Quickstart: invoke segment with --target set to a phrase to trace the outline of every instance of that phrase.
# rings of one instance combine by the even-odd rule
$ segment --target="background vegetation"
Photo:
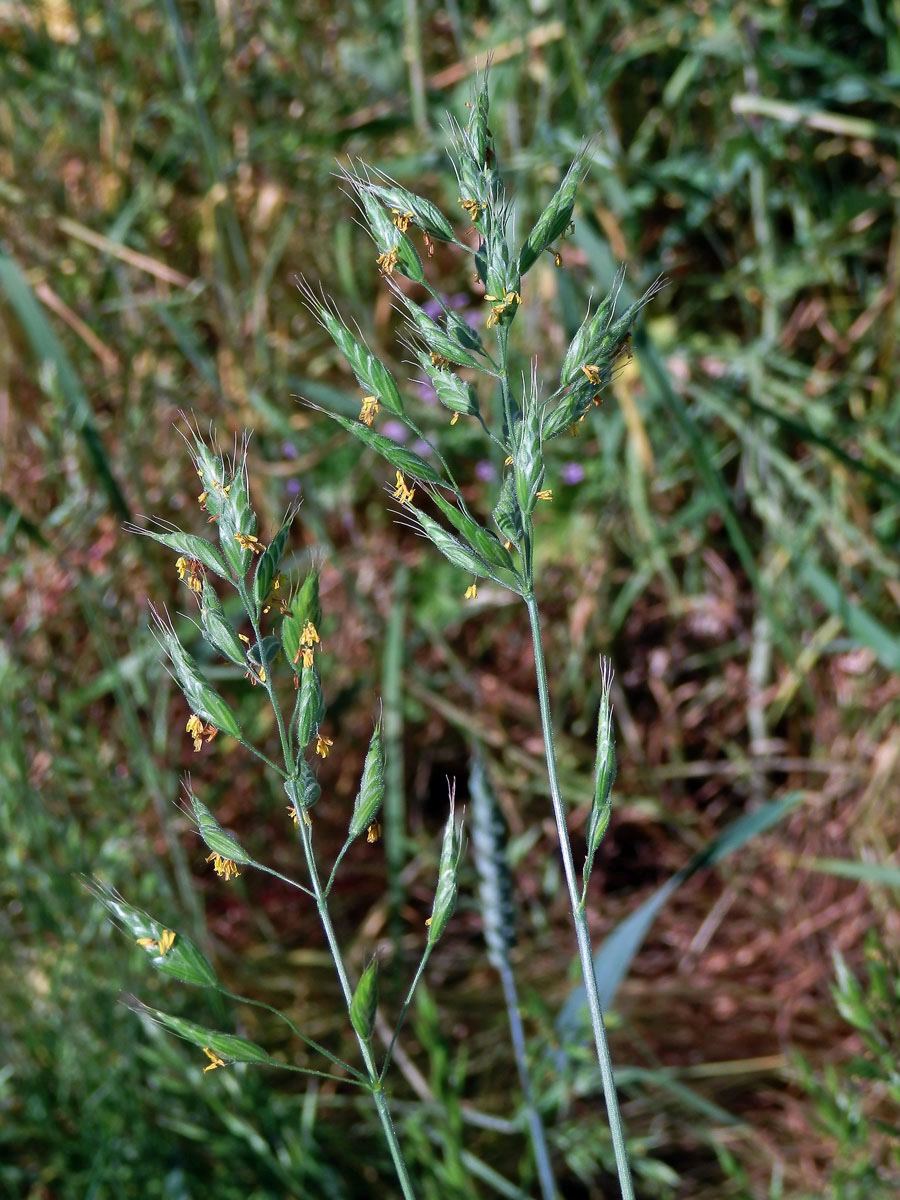
[[[557,1065],[555,1024],[574,953],[545,798],[525,613],[486,587],[463,605],[464,580],[389,518],[383,465],[297,401],[299,396],[357,410],[359,394],[294,290],[295,275],[320,280],[390,362],[395,318],[334,163],[360,156],[452,210],[459,208],[444,152],[446,111],[462,114],[475,62],[493,50],[493,127],[523,232],[588,137],[592,160],[560,271],[549,256],[516,324],[522,365],[536,351],[551,374],[591,295],[605,292],[620,261],[636,294],[663,272],[669,285],[647,310],[629,362],[579,438],[554,441],[554,504],[543,509],[543,590],[563,765],[576,833],[588,814],[598,652],[614,659],[620,768],[612,826],[601,848],[590,901],[597,934],[610,931],[731,821],[790,791],[801,796],[781,825],[673,892],[615,1000],[613,1042],[642,1197],[897,1195],[897,970],[881,947],[897,945],[898,754],[900,411],[897,402],[900,31],[890,1],[496,4],[364,3],[17,0],[0,5],[0,608],[2,612],[0,796],[0,1191],[12,1197],[356,1197],[392,1187],[376,1130],[340,1090],[283,1090],[249,1069],[202,1075],[196,1053],[140,1022],[119,1000],[124,992],[223,1029],[235,1015],[147,976],[138,951],[114,933],[78,878],[91,874],[193,934],[235,991],[279,1003],[312,1037],[334,1041],[342,1024],[314,915],[265,878],[218,886],[175,803],[184,769],[243,842],[289,865],[296,853],[282,798],[260,787],[256,764],[223,737],[196,758],[147,624],[147,599],[185,609],[166,551],[122,532],[123,520],[153,513],[201,531],[177,422],[182,409],[227,441],[249,426],[256,507],[271,530],[287,503],[302,495],[302,535],[328,552],[322,579],[331,756],[321,767],[320,840],[341,840],[379,693],[394,721],[393,835],[405,868],[388,883],[382,845],[354,847],[340,881],[342,936],[393,955],[398,988],[421,937],[450,774],[464,795],[472,734],[486,745],[517,868],[520,979],[542,1101],[567,1198],[608,1195],[610,1154],[596,1079],[586,1064]],[[506,1127],[516,1092],[498,981],[485,960],[471,866],[457,915],[436,954],[394,1090],[423,1196],[532,1194],[526,1142]],[[463,419],[450,446],[474,501],[498,464],[474,460]],[[459,261],[439,250],[429,268],[447,294],[475,303]],[[277,1051],[281,1034],[247,1008],[238,1028]],[[844,954],[835,1004],[833,949]]]

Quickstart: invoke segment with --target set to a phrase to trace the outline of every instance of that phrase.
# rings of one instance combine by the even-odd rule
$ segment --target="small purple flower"
[[[438,320],[442,313],[443,309],[440,300],[436,298],[430,298],[422,304],[422,311],[433,320]]]
[[[286,490],[289,496],[295,497],[299,495],[302,489],[300,479],[292,478],[286,482]]]
[[[391,419],[386,421],[381,428],[381,433],[386,437],[396,442],[403,443],[408,439],[409,433],[406,426],[400,421]]]
[[[475,470],[475,474],[478,479],[487,482],[493,481],[496,477],[497,472],[495,467],[489,460],[481,460],[476,463]]]
[[[411,448],[414,452],[422,457],[428,457],[432,455],[433,451],[431,446],[422,439],[418,439],[412,444]]]
[[[297,449],[292,442],[283,442],[281,447],[283,456],[287,459],[293,459],[297,457]]]
[[[562,478],[565,483],[572,485],[582,482],[585,477],[585,472],[583,467],[580,463],[574,462],[569,462],[564,465],[562,469]]]

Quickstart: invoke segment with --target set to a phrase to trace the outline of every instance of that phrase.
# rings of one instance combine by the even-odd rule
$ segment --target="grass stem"
[[[524,597],[530,618],[542,729],[552,804],[575,928],[580,960],[603,1087],[622,1200],[635,1200],[612,1065],[600,1002],[586,913],[580,897],[558,777],[547,677],[538,606],[532,591]]]

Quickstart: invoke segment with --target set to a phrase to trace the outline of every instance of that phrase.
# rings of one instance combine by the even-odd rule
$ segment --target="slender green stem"
[[[260,751],[251,743],[239,735],[237,740],[239,740],[243,746],[249,750],[258,758],[283,778],[288,778],[287,774],[283,768],[279,766]]]
[[[324,889],[324,894],[326,898],[330,895],[331,889],[333,885],[336,874],[342,860],[352,843],[348,840],[343,845],[335,861],[329,876],[328,881]]]
[[[415,1200],[415,1196],[390,1113],[369,1043],[357,1033],[357,1039],[371,1086],[373,1097],[405,1200]],[[340,949],[331,921],[327,905],[327,899],[320,881],[309,829],[301,818],[299,828],[310,879],[316,898],[319,915],[349,1013],[353,996]]]
[[[277,878],[302,892],[310,897],[315,898],[312,891],[289,877],[266,865],[253,860],[252,865],[256,868]]]
[[[532,1146],[543,1200],[556,1200],[558,1192],[553,1172],[544,1126],[535,1103],[526,1052],[526,1044],[513,971],[508,961],[500,960],[495,963],[501,978],[508,1015],[512,1045],[520,1082]]]
[[[603,1086],[622,1200],[635,1200],[614,1077],[593,962],[593,956],[585,908],[580,897],[558,777],[546,670],[538,607],[532,591],[524,596],[530,619],[544,744],[552,804],[575,927],[579,955]]]
[[[275,1015],[285,1022],[300,1040],[349,1073],[356,1081],[365,1085],[366,1081],[361,1072],[333,1054],[320,1044],[302,1033],[294,1023],[280,1010],[264,1002],[235,993],[219,985],[216,990],[221,994],[235,1001],[263,1009]]]
[[[389,1066],[394,1049],[414,994],[425,968],[433,945],[428,944],[417,969],[401,1009],[390,1044],[389,1044],[380,1077],[383,1080]]]

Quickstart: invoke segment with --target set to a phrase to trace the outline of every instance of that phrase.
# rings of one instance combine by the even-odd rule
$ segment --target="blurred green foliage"
[[[333,175],[336,161],[362,157],[455,211],[443,155],[445,112],[462,113],[475,56],[494,50],[492,122],[524,234],[587,138],[592,161],[560,272],[548,257],[517,322],[522,369],[533,351],[551,363],[623,260],[635,296],[662,271],[669,285],[648,311],[629,363],[577,441],[556,440],[554,497],[542,533],[562,771],[571,794],[590,795],[592,724],[600,677],[584,664],[603,649],[621,666],[617,713],[625,746],[605,865],[612,913],[626,913],[728,818],[783,786],[813,786],[840,834],[799,832],[802,848],[827,857],[887,856],[896,844],[890,729],[897,723],[898,479],[898,90],[900,43],[896,10],[881,0],[801,5],[758,0],[587,4],[345,4],[39,1],[0,7],[0,548],[2,556],[0,977],[0,1190],[12,1197],[368,1195],[390,1175],[375,1133],[343,1095],[277,1092],[252,1069],[204,1077],[196,1055],[142,1024],[117,1000],[122,991],[222,1029],[225,1014],[206,998],[162,985],[107,925],[78,879],[95,875],[189,932],[237,987],[260,975],[330,1038],[329,981],[303,921],[280,894],[246,881],[225,898],[199,873],[200,855],[176,809],[181,770],[194,765],[177,705],[146,627],[146,596],[180,605],[165,551],[120,533],[124,510],[199,523],[173,424],[182,408],[227,439],[250,425],[260,515],[271,530],[302,484],[305,536],[332,551],[324,633],[337,685],[331,715],[352,776],[364,755],[397,562],[410,567],[402,683],[390,693],[405,729],[410,878],[394,912],[429,911],[422,834],[439,824],[431,780],[459,768],[474,705],[488,697],[482,732],[500,768],[520,861],[533,868],[522,898],[528,1019],[547,1038],[562,998],[554,873],[535,783],[532,711],[513,695],[524,630],[499,599],[461,615],[459,573],[420,554],[386,516],[381,465],[294,397],[358,408],[358,393],[294,290],[294,275],[319,280],[404,379],[371,247]],[[529,1186],[521,1138],[459,1124],[465,1101],[508,1116],[513,1074],[500,1046],[501,1006],[479,975],[475,914],[461,902],[457,940],[415,1031],[436,1107],[402,1095],[425,1194],[496,1193],[484,1167]],[[631,1091],[627,1119],[647,1195],[722,1196],[730,1186],[709,1147],[729,1113],[697,1114],[650,1075]],[[220,748],[202,760],[205,795],[241,834],[291,854],[280,797],[263,792],[240,755]],[[599,1196],[608,1182],[594,1080],[579,1091],[545,1080],[570,1196]],[[770,1008],[761,1034],[746,1021],[725,1052],[715,1025],[698,1020],[692,1054],[740,1058],[772,1046]],[[356,930],[385,892],[381,870],[360,856],[345,896],[347,930]],[[647,1030],[677,1026],[678,980],[630,1033],[635,1054],[662,1069]],[[476,507],[486,475],[463,419],[445,442]],[[472,298],[459,262],[439,250],[428,268],[448,294]],[[705,1096],[755,1118],[751,1084]],[[789,1154],[783,1195],[809,1194],[801,1155]],[[729,879],[742,896],[759,895],[763,871]],[[823,988],[816,1017],[825,1044],[834,1033]],[[337,754],[322,782],[349,791]],[[272,1035],[243,1012],[237,1033]],[[425,424],[445,429],[446,414],[423,406]],[[870,1121],[861,1145],[883,1136]]]

